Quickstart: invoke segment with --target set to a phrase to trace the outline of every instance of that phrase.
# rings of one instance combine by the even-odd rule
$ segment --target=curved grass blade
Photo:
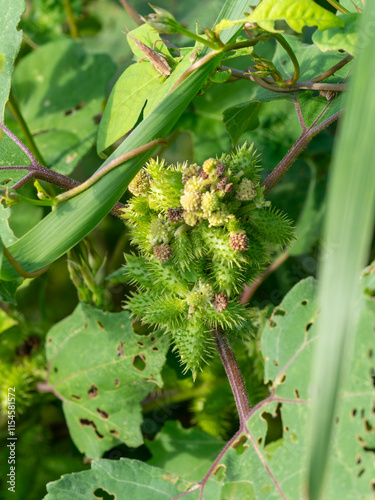
[[[374,39],[361,37],[366,42],[359,46],[358,59],[351,82],[346,111],[340,133],[335,148],[334,160],[329,184],[327,212],[324,237],[325,251],[321,258],[319,299],[321,310],[318,326],[319,330],[319,339],[315,354],[312,386],[314,399],[311,415],[311,423],[308,480],[308,499],[315,500],[324,498],[323,483],[328,464],[337,399],[342,381],[350,373],[350,355],[357,316],[359,284],[358,277],[368,258],[374,224],[375,200],[375,150],[373,146],[373,132],[375,125],[375,94],[373,84],[375,80],[375,50]],[[361,24],[359,33],[370,33],[372,20],[375,16],[375,2],[369,2]]]

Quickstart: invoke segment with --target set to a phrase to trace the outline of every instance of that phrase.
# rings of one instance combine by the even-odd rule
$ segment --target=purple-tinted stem
[[[214,330],[213,335],[217,350],[219,354],[227,375],[235,401],[240,421],[240,428],[247,424],[246,423],[251,410],[244,381],[234,353],[224,332],[220,330]]]
[[[9,170],[27,170],[28,172],[22,179],[12,186],[12,189],[17,190],[29,181],[29,180],[34,179],[42,180],[66,190],[72,189],[80,185],[80,183],[69,177],[49,169],[39,163],[28,149],[4,124],[0,124],[0,125],[3,130],[20,148],[27,155],[31,162],[31,165],[27,166],[12,166],[0,167],[0,171]],[[119,202],[111,209],[110,213],[120,218],[123,218],[123,214],[122,209],[126,206]]]
[[[282,177],[288,170],[309,143],[317,134],[336,120],[342,115],[342,110],[336,113],[326,120],[325,120],[319,125],[314,127],[314,126],[327,109],[326,107],[319,116],[308,129],[305,130],[285,156],[261,185],[265,187],[264,194],[267,195],[272,188],[277,184]]]

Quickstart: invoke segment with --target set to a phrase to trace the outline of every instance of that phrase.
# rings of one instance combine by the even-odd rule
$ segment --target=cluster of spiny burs
[[[126,265],[123,269],[126,280],[137,285],[137,292],[128,299],[125,307],[145,323],[161,329],[170,334],[182,362],[196,376],[213,349],[212,330],[220,328],[228,335],[249,335],[252,329],[252,311],[237,300],[245,283],[249,284],[269,261],[271,254],[293,238],[292,223],[279,211],[271,209],[269,201],[265,201],[259,173],[258,156],[252,146],[245,144],[230,155],[224,154],[218,159],[209,158],[201,165],[187,163],[168,166],[164,161],[152,160],[141,170],[128,186],[133,196],[123,213],[131,234],[132,244],[138,247],[138,255],[126,255]]]

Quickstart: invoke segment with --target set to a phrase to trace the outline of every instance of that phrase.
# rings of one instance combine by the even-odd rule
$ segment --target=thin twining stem
[[[220,66],[220,69],[227,71],[231,71],[232,76],[238,79],[244,79],[248,80],[253,81],[265,89],[270,90],[274,92],[283,93],[294,92],[300,90],[316,90],[321,91],[328,90],[337,92],[338,91],[344,91],[348,90],[348,85],[342,83],[338,84],[316,83],[311,81],[298,81],[293,85],[286,87],[280,87],[267,81],[266,80],[248,72],[240,70],[225,66]]]
[[[25,170],[29,172],[22,179],[12,186],[12,189],[18,189],[32,179],[42,180],[65,190],[70,190],[80,185],[78,182],[71,178],[49,169],[40,164],[29,150],[18,137],[13,134],[4,124],[0,124],[2,129],[18,146],[27,156],[30,159],[31,165],[25,166],[10,166],[0,167],[0,171],[5,170]],[[126,206],[118,202],[109,213],[123,219],[123,210]]]
[[[318,76],[311,79],[310,81],[314,83],[320,82],[325,79],[332,75],[347,64],[352,60],[353,60],[353,56],[349,55],[348,55],[338,63],[325,72]]]

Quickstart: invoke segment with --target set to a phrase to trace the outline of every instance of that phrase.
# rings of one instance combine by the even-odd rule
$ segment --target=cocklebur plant
[[[230,155],[222,154],[219,158],[206,160],[202,166],[183,164],[167,165],[164,160],[150,160],[129,185],[130,192],[134,195],[124,210],[124,218],[130,231],[132,243],[139,253],[126,255],[126,265],[123,269],[124,278],[138,288],[127,300],[125,307],[146,324],[163,330],[170,335],[186,371],[190,369],[194,378],[211,356],[214,347],[211,331],[219,329],[229,336],[249,337],[252,331],[252,310],[239,302],[239,296],[245,283],[250,283],[268,263],[273,252],[291,241],[293,234],[292,222],[282,213],[271,207],[271,203],[264,198],[264,190],[261,186],[259,158],[253,145],[244,144]]]

